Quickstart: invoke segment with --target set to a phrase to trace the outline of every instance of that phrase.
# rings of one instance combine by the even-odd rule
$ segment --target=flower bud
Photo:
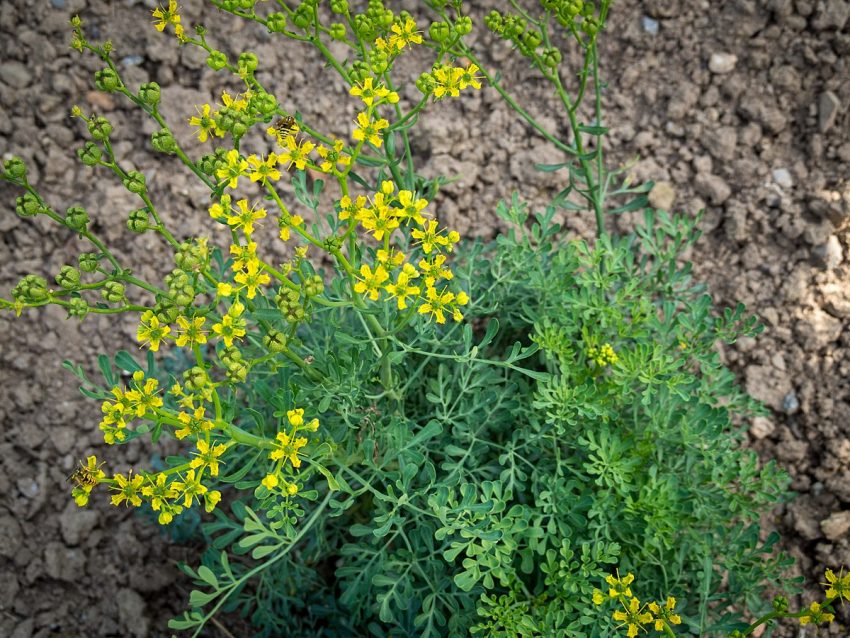
[[[174,302],[166,298],[158,298],[157,304],[154,307],[154,312],[161,323],[165,324],[174,323],[180,314],[180,310]]]
[[[245,381],[247,377],[249,369],[247,364],[243,362],[236,362],[226,368],[226,376],[228,380],[234,383],[241,383]]]
[[[787,612],[789,607],[789,602],[787,598],[778,594],[773,600],[772,604],[774,611],[781,613]]]
[[[417,79],[415,83],[418,90],[425,95],[429,95],[433,92],[434,84],[434,79],[432,75],[424,71]]]
[[[297,7],[292,18],[293,24],[301,29],[305,29],[312,24],[313,18],[312,10],[307,3],[303,3]]]
[[[332,23],[330,26],[330,37],[335,40],[341,41],[345,40],[346,36],[346,28],[344,24],[340,23]]]
[[[24,195],[20,196],[16,199],[16,213],[22,217],[32,217],[44,211],[44,209],[36,196],[31,193],[25,193]]]
[[[313,275],[304,283],[304,289],[306,297],[314,297],[323,293],[324,289],[324,280],[318,275]]]
[[[177,146],[176,142],[170,131],[167,129],[161,129],[161,130],[154,132],[151,137],[152,146],[156,150],[168,154],[172,154],[176,152]]]
[[[67,309],[69,317],[73,316],[82,319],[88,314],[89,310],[88,303],[83,299],[79,297],[73,297],[69,299],[69,305]]]
[[[243,52],[238,59],[238,66],[240,70],[245,70],[250,73],[252,73],[257,69],[258,61],[256,54],[249,52]]]
[[[117,303],[121,301],[125,298],[125,286],[119,282],[115,281],[107,281],[101,291],[101,295],[106,302],[113,303]]]
[[[538,47],[542,42],[542,37],[539,31],[533,30],[529,30],[522,35],[521,39],[524,46],[528,51],[532,51]]]
[[[81,253],[78,259],[79,268],[84,272],[93,272],[97,269],[99,261],[98,256],[94,253]]]
[[[70,265],[63,265],[55,278],[56,283],[63,288],[68,289],[74,289],[80,284],[80,271]]]
[[[80,206],[72,206],[67,209],[64,221],[66,226],[71,229],[78,232],[84,232],[88,223],[90,220],[86,210]]]
[[[86,142],[82,148],[77,150],[77,154],[82,163],[88,166],[95,166],[100,160],[102,153],[101,148],[91,142]]]
[[[272,353],[278,353],[283,352],[286,348],[287,342],[287,338],[285,334],[279,331],[272,329],[270,329],[268,333],[263,338],[263,345],[266,350]]]
[[[338,14],[345,14],[349,11],[349,6],[347,0],[331,0],[330,7],[332,12]]]
[[[94,116],[88,122],[88,129],[93,138],[98,141],[103,141],[108,139],[113,129],[111,124],[104,116]]]
[[[123,179],[123,184],[127,190],[135,194],[140,194],[146,192],[146,180],[145,175],[137,171],[129,171],[126,178]]]
[[[389,61],[387,53],[376,49],[373,49],[369,54],[370,67],[375,75],[381,75],[387,70]]]
[[[541,59],[543,65],[551,69],[557,67],[562,58],[561,53],[557,48],[549,48],[544,50]]]
[[[31,303],[38,303],[47,300],[50,294],[47,285],[47,281],[42,277],[30,274],[22,278],[16,286],[12,289],[11,293],[14,298],[19,301]]]
[[[272,94],[261,92],[253,96],[250,101],[250,108],[264,116],[272,115],[276,112],[278,105],[277,99]]]
[[[180,244],[175,255],[175,263],[183,272],[196,271],[201,269],[207,264],[209,253],[206,240],[196,240],[194,241],[187,241]]]
[[[26,166],[21,158],[16,156],[14,156],[4,161],[3,165],[4,171],[8,176],[16,180],[22,180],[26,175],[27,171]]]
[[[206,62],[209,67],[215,71],[218,71],[224,68],[228,65],[227,56],[223,52],[216,50],[212,50],[207,58]]]
[[[183,374],[184,385],[192,392],[198,392],[208,385],[210,381],[209,377],[204,369],[198,365],[185,371]]]
[[[110,93],[114,92],[119,89],[122,85],[121,81],[117,73],[111,68],[107,67],[107,68],[100,70],[95,73],[95,84],[98,89]]]
[[[472,22],[471,17],[467,16],[461,16],[454,25],[458,34],[462,36],[467,35],[472,31]]]
[[[266,25],[270,33],[279,33],[285,31],[287,22],[286,15],[278,12],[279,13],[273,13],[268,16],[266,20]]]
[[[161,88],[159,84],[155,82],[143,83],[138,92],[138,96],[141,101],[150,106],[157,106],[161,97]]]
[[[492,10],[485,18],[484,20],[486,27],[495,33],[500,34],[503,32],[504,24],[503,16],[496,10]]]
[[[145,207],[133,211],[128,215],[127,224],[128,229],[135,233],[143,233],[149,229],[150,229],[149,220],[149,210]]]
[[[445,22],[433,22],[429,29],[429,35],[432,40],[439,43],[442,43],[448,40],[451,34],[451,27]]]

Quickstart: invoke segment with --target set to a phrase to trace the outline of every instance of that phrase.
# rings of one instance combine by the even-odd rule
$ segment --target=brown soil
[[[657,182],[653,204],[693,213],[705,207],[704,236],[690,256],[719,304],[746,303],[768,326],[761,339],[743,339],[723,354],[749,392],[770,406],[772,415],[751,423],[751,443],[764,460],[774,459],[791,474],[797,499],[772,517],[806,582],[805,602],[816,596],[824,567],[850,566],[850,358],[845,327],[850,316],[850,268],[845,260],[850,200],[850,3],[846,0],[646,0],[616,2],[604,51],[609,158],[613,164],[637,157],[634,174]],[[47,309],[0,319],[0,635],[18,638],[57,636],[168,636],[166,621],[181,610],[189,588],[174,562],[196,560],[199,547],[171,542],[150,521],[98,499],[85,511],[72,504],[66,479],[78,459],[95,452],[115,471],[149,464],[152,450],[138,445],[106,449],[97,429],[99,405],[80,396],[73,378],[59,367],[68,358],[94,374],[97,353],[134,348],[132,319],[65,321],[63,312]],[[72,155],[84,139],[82,124],[68,117],[71,104],[109,116],[115,127],[115,152],[128,165],[146,171],[154,195],[179,235],[201,234],[206,222],[207,193],[175,161],[150,151],[151,124],[125,102],[94,91],[91,76],[99,64],[68,49],[70,16],[80,13],[90,37],[113,40],[128,84],[154,80],[163,86],[164,113],[194,156],[201,154],[185,123],[192,105],[217,101],[221,90],[239,87],[206,67],[202,56],[149,28],[151,3],[138,1],[64,0],[36,3],[13,0],[0,5],[0,152],[21,154],[31,168],[32,181],[58,210],[80,202],[95,216],[98,229],[146,277],[161,277],[168,268],[168,251],[152,236],[131,236],[123,222],[136,203],[113,178],[80,165]],[[490,237],[497,231],[494,204],[515,189],[539,205],[559,190],[559,173],[536,173],[533,163],[555,163],[562,158],[509,112],[492,88],[479,93],[434,106],[422,120],[414,141],[422,172],[464,176],[442,191],[441,216],[465,235]],[[261,28],[225,18],[209,7],[186,1],[185,20],[204,23],[222,48],[254,50],[263,62],[262,80],[292,109],[343,134],[355,111],[341,84],[317,73],[319,58],[307,48],[274,40]],[[7,290],[24,274],[34,272],[50,277],[84,248],[72,233],[14,215],[15,190],[0,184],[0,290]],[[480,53],[504,73],[508,86],[522,86],[523,103],[552,131],[566,132],[551,95],[520,58],[483,30],[482,17],[497,1],[474,3]],[[590,214],[565,219],[570,230],[587,236],[593,231]],[[417,12],[413,0],[389,4]],[[635,220],[623,219],[611,223],[628,228]],[[211,626],[208,635],[227,635]]]

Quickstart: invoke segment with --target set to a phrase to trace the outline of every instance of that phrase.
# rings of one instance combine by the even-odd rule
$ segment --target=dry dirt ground
[[[846,259],[850,211],[850,4],[848,0],[623,0],[615,4],[604,49],[609,159],[615,163],[637,156],[636,175],[658,182],[651,199],[656,206],[692,212],[705,208],[704,236],[690,256],[719,303],[745,302],[768,326],[761,339],[741,341],[724,355],[747,389],[771,408],[771,416],[750,423],[751,442],[764,460],[774,459],[791,474],[798,498],[772,518],[813,594],[825,568],[850,564],[850,356],[845,328],[850,318],[850,263]],[[133,347],[133,321],[87,319],[81,324],[49,309],[0,318],[0,637],[167,636],[166,620],[180,610],[188,587],[174,563],[195,558],[198,548],[163,538],[151,521],[99,501],[87,510],[75,508],[66,479],[78,459],[97,452],[116,470],[149,463],[151,451],[135,445],[106,450],[97,429],[99,405],[80,397],[73,378],[59,368],[65,358],[95,370],[97,353]],[[92,39],[113,39],[128,84],[154,80],[162,85],[165,114],[196,156],[200,152],[184,123],[194,104],[217,101],[221,90],[239,88],[208,70],[202,57],[149,27],[151,4],[132,0],[6,0],[0,4],[0,154],[19,153],[31,167],[32,180],[57,210],[78,202],[92,211],[98,229],[144,276],[160,277],[168,263],[165,249],[154,237],[129,235],[123,216],[136,205],[119,184],[76,163],[73,150],[84,141],[82,124],[69,118],[70,105],[107,115],[115,125],[116,155],[147,173],[155,197],[180,235],[200,234],[206,219],[206,193],[169,159],[149,151],[150,124],[122,101],[93,91],[91,76],[98,64],[69,50],[69,17],[79,12]],[[464,178],[447,187],[439,204],[442,217],[465,235],[489,237],[497,232],[493,207],[516,187],[533,202],[543,203],[559,189],[559,174],[534,172],[533,162],[552,163],[561,158],[510,113],[492,88],[431,109],[413,142],[424,174],[461,174]],[[256,50],[264,66],[261,76],[289,108],[342,133],[355,110],[339,82],[325,80],[314,52],[273,39],[254,25],[227,20],[197,0],[184,1],[186,20],[207,24],[213,41],[226,51]],[[0,186],[0,289],[6,291],[29,271],[51,277],[83,248],[72,233],[14,215],[14,189]],[[474,2],[480,53],[514,86],[522,86],[523,102],[553,131],[565,132],[551,97],[521,59],[484,31],[481,18],[497,1]],[[588,215],[565,220],[573,232],[591,233]],[[388,3],[417,12],[417,1]],[[227,635],[212,627],[208,635]]]

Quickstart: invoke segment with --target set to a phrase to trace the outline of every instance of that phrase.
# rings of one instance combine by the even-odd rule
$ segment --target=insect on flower
[[[80,487],[95,487],[100,481],[101,474],[97,466],[93,467],[88,466],[79,461],[79,465],[69,477],[65,480],[76,483]]]
[[[291,115],[284,116],[286,117],[278,119],[272,127],[278,137],[282,139],[297,132],[298,128],[295,117]]]

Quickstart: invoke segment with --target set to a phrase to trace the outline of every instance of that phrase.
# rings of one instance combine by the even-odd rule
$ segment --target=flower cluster
[[[105,443],[112,444],[124,441],[127,435],[127,429],[134,419],[145,417],[155,417],[159,408],[163,405],[163,399],[157,395],[158,389],[158,380],[153,378],[145,378],[144,372],[136,371],[133,375],[132,389],[128,390],[117,386],[111,389],[114,399],[104,401],[101,407],[103,414],[99,427],[104,434]]]
[[[298,486],[295,481],[298,470],[301,466],[302,460],[299,455],[302,448],[308,444],[308,438],[298,435],[304,432],[313,433],[317,431],[320,423],[316,417],[305,423],[304,416],[304,409],[297,408],[287,411],[288,431],[279,431],[275,438],[272,451],[268,454],[268,458],[273,462],[273,466],[262,481],[262,485],[270,492],[278,492],[286,496],[294,496],[298,491]]]
[[[607,596],[599,589],[594,590],[592,598],[594,605],[602,605],[607,602],[616,601],[620,604],[621,609],[615,609],[612,613],[612,618],[619,623],[621,628],[625,628],[627,637],[632,638],[638,635],[640,630],[646,631],[645,626],[653,624],[655,631],[662,631],[669,630],[671,626],[681,624],[682,619],[675,611],[676,599],[669,595],[663,605],[653,601],[647,604],[642,604],[639,598],[633,595],[631,586],[634,581],[634,576],[631,572],[621,578],[618,573],[614,575],[608,575],[605,579],[608,586]]]
[[[602,367],[615,364],[620,360],[613,348],[608,342],[598,347],[596,346],[589,346],[587,350],[587,355],[590,360],[594,362],[597,366]]]

